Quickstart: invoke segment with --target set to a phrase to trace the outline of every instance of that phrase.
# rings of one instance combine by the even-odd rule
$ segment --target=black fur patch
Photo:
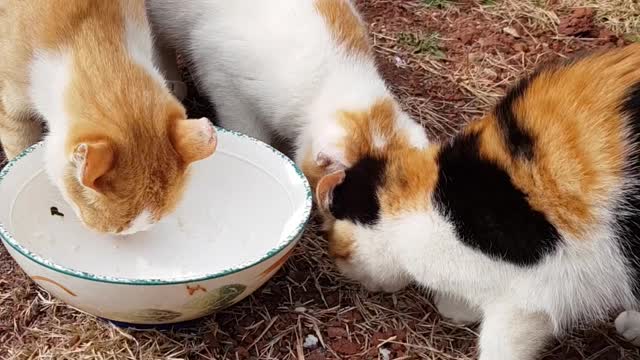
[[[384,175],[386,164],[385,160],[371,157],[365,157],[359,161],[353,166],[346,170],[346,176],[344,181],[334,189],[333,196],[333,201],[330,207],[330,211],[336,219],[343,220],[347,219],[361,224],[372,225],[378,221],[380,208],[379,200],[377,196],[377,189],[382,183]]]
[[[630,133],[630,140],[637,149],[627,161],[627,175],[636,182],[633,189],[626,196],[626,203],[617,212],[617,219],[620,226],[619,237],[622,244],[622,250],[634,270],[635,290],[636,297],[640,300],[640,182],[640,154],[638,147],[640,144],[640,82],[631,88],[626,99],[622,105],[621,112],[627,116]]]
[[[523,97],[527,89],[538,73],[537,72],[528,78],[522,79],[513,87],[508,91],[506,95],[496,106],[495,113],[504,141],[513,157],[522,157],[526,159],[532,159],[534,151],[534,140],[531,134],[527,133],[519,124],[517,117],[514,111],[514,104],[518,99]]]
[[[480,251],[489,256],[521,266],[528,266],[536,264],[555,249],[560,240],[557,230],[546,218],[544,214],[531,208],[524,193],[513,185],[508,174],[495,164],[479,157],[477,133],[457,138],[442,149],[438,156],[439,166],[439,174],[434,195],[434,204],[453,224],[458,237],[464,244]]]

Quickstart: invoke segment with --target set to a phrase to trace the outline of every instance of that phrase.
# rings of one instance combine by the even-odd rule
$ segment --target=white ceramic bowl
[[[0,174],[0,236],[12,257],[33,280],[52,294],[77,309],[106,319],[133,324],[166,324],[196,319],[240,301],[265,283],[282,266],[300,237],[309,218],[312,205],[312,197],[308,181],[290,159],[267,145],[250,137],[218,128],[218,148],[213,156],[192,165],[192,175],[185,195],[176,212],[148,231],[124,237],[97,234],[84,228],[44,172],[43,146],[35,145],[7,164]],[[53,205],[65,216],[51,215]]]

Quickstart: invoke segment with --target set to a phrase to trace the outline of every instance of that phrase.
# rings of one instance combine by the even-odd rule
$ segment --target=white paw
[[[615,323],[615,327],[618,333],[629,342],[635,346],[640,346],[640,312],[634,311],[624,311],[616,318]]]
[[[456,324],[465,325],[475,323],[481,321],[481,314],[479,310],[473,308],[463,300],[440,293],[436,293],[434,297],[434,303],[441,315]]]

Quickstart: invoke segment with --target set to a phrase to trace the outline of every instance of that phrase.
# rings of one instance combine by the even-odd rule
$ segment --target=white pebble
[[[382,360],[390,360],[391,352],[391,350],[384,348],[379,348],[379,353],[381,357]]]
[[[304,313],[308,310],[304,307],[296,307],[294,311],[297,313]]]
[[[313,349],[317,347],[318,345],[319,339],[315,336],[313,334],[309,334],[305,339],[304,344],[303,342],[303,347],[307,349]]]
[[[398,56],[395,56],[394,59],[396,67],[403,68],[407,66],[407,64],[403,59]]]

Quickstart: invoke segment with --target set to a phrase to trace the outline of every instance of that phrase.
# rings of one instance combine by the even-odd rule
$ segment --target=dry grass
[[[123,330],[66,307],[35,286],[17,267],[4,249],[0,251],[0,359],[266,359],[383,358],[384,353],[395,359],[475,359],[477,329],[451,325],[439,317],[426,293],[415,288],[393,295],[370,294],[336,274],[326,251],[326,242],[311,224],[291,259],[274,279],[248,299],[205,320],[196,328],[168,332]],[[568,38],[557,34],[558,24],[575,6],[596,6],[598,20],[619,34],[632,37],[638,34],[638,3],[634,0],[564,0],[552,2],[521,0],[486,0],[453,2],[445,0],[357,0],[370,24],[381,70],[406,109],[423,122],[433,138],[450,137],[467,121],[481,114],[499,98],[510,83],[545,60],[563,57],[578,50],[611,45],[609,41],[587,38]],[[608,323],[599,327],[580,329],[550,346],[543,359],[640,359],[640,353],[620,340]],[[186,102],[192,116],[209,115],[212,109],[193,87]],[[318,349],[305,348],[304,343],[312,335],[318,339]]]
[[[635,41],[640,41],[640,3],[636,0],[561,0],[562,4],[568,7],[590,7],[597,10],[597,16],[598,20],[613,31],[619,34],[626,34],[635,39]]]

